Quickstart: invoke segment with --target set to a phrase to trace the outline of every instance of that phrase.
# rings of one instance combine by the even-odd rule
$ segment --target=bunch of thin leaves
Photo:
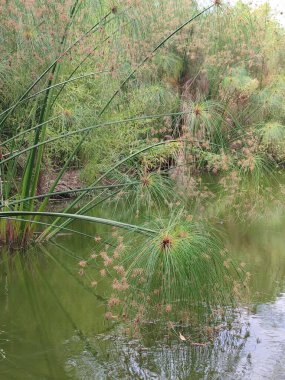
[[[168,314],[175,318],[185,312],[189,314],[202,315],[217,309],[234,305],[242,287],[242,279],[241,270],[230,258],[222,246],[215,232],[205,225],[187,220],[185,212],[181,211],[173,214],[169,221],[160,220],[153,223],[155,232],[148,238],[140,239],[136,242],[132,242],[121,255],[115,268],[121,268],[121,278],[114,278],[113,287],[120,300],[117,304],[123,315],[132,318],[138,318],[142,320],[151,320]]]

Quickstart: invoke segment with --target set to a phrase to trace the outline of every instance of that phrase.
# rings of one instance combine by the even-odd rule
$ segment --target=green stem
[[[108,170],[102,175],[94,182],[93,182],[91,186],[95,186],[103,179],[109,174],[125,162],[129,160],[146,151],[158,146],[167,144],[179,141],[177,140],[168,140],[170,141],[165,141],[157,143],[153,145],[145,147],[123,159],[116,164]],[[69,221],[65,221],[62,225],[57,227],[55,230],[50,233],[52,227],[49,228],[42,233],[38,240],[40,241],[46,238],[47,240],[54,236],[60,229],[63,224],[63,226],[68,225]],[[84,192],[76,198],[64,211],[64,213],[68,211],[78,204],[81,199],[83,198],[86,193]],[[78,210],[76,214],[89,210],[95,205],[91,206],[94,200],[92,200]],[[61,218],[57,218],[54,222],[55,225]]]
[[[1,121],[0,123],[0,127],[2,126],[7,119],[18,106],[21,102],[30,92],[40,81],[60,60],[62,58],[75,46],[79,43],[92,32],[104,21],[112,14],[112,12],[108,12],[101,20],[94,25],[86,32],[81,36],[73,43],[49,65],[45,71],[37,78],[19,98],[6,115]]]
[[[80,134],[83,132],[88,132],[99,127],[110,126],[138,121],[150,119],[154,119],[163,117],[168,116],[180,116],[184,114],[188,114],[190,112],[186,111],[186,112],[171,113],[167,113],[154,115],[148,115],[139,117],[135,117],[127,119],[108,122],[103,123],[69,132],[59,135],[47,140],[39,142],[13,154],[1,161],[0,160],[0,164],[3,164],[11,160],[13,160],[17,157],[34,149],[35,148],[48,144],[63,138],[72,136],[73,135]]]
[[[140,182],[138,181],[133,181],[135,182],[131,182],[123,184],[118,184],[102,186],[95,186],[93,187],[91,186],[83,188],[72,189],[70,190],[47,193],[35,196],[22,199],[14,200],[16,201],[9,202],[4,205],[0,205],[0,208],[9,207],[13,206],[14,205],[24,203],[31,200],[36,200],[44,198],[49,198],[53,196],[57,196],[69,194],[78,193],[85,191],[94,191],[108,189],[124,187],[128,187],[134,185],[140,184]]]
[[[143,227],[113,220],[84,215],[72,214],[67,213],[47,212],[25,211],[6,211],[4,212],[0,212],[0,218],[4,218],[20,216],[37,216],[44,217],[42,216],[65,218],[90,222],[107,225],[124,229],[143,234],[153,235],[157,233],[157,231]]]

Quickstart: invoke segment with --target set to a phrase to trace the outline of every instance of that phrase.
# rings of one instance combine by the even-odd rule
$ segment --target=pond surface
[[[58,238],[57,242],[34,248],[25,254],[19,254],[9,257],[3,251],[1,256],[0,285],[1,310],[0,315],[0,379],[10,380],[15,379],[189,379],[273,379],[280,380],[285,379],[285,246],[284,241],[285,219],[277,209],[270,217],[259,218],[255,223],[224,223],[223,227],[228,237],[227,246],[232,255],[245,263],[247,269],[251,274],[250,289],[251,307],[242,308],[238,317],[240,322],[234,332],[221,332],[213,345],[194,346],[180,340],[175,335],[166,341],[163,337],[159,338],[150,331],[140,339],[128,338],[121,333],[121,325],[112,324],[104,319],[105,307],[100,300],[100,292],[104,290],[104,281],[95,289],[83,286],[83,278],[78,275],[78,262],[89,257],[94,243],[85,237],[66,236]],[[80,224],[81,230],[93,235],[106,232],[104,229],[94,230],[94,226]]]

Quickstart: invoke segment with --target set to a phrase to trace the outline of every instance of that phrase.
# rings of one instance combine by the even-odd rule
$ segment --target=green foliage
[[[190,178],[206,170],[222,177],[219,183],[225,192],[231,190],[227,205],[238,198],[239,185],[251,180],[254,190],[259,188],[262,178],[270,173],[273,163],[283,160],[284,136],[284,72],[279,67],[284,58],[279,51],[284,45],[284,31],[271,19],[267,7],[255,11],[240,3],[233,7],[215,7],[215,2],[200,12],[191,0],[141,1],[115,6],[108,1],[34,2],[35,17],[25,5],[16,2],[14,11],[5,3],[0,18],[1,52],[4,57],[0,64],[0,138],[3,143],[0,153],[1,212],[0,243],[7,245],[27,246],[34,239],[37,226],[44,228],[35,241],[40,242],[50,239],[63,230],[74,231],[67,226],[78,219],[128,230],[132,233],[129,246],[118,259],[125,272],[120,284],[127,289],[127,301],[132,300],[130,314],[140,313],[147,319],[150,308],[155,315],[163,313],[176,315],[185,308],[210,308],[230,304],[240,289],[235,277],[238,271],[222,248],[212,229],[202,222],[191,221],[183,212],[174,210],[181,202],[177,187],[167,174],[170,168],[189,167]],[[148,227],[87,215],[97,206],[109,206],[123,198],[136,218],[142,208],[148,209],[147,215],[165,213],[168,217]],[[81,177],[87,187],[78,189],[78,194],[60,213],[47,211],[50,198],[58,193],[56,187],[71,166],[83,167]],[[46,165],[58,170],[45,195],[41,196]],[[200,196],[201,204],[207,195],[197,189],[194,201]],[[235,181],[235,189],[230,188],[228,180]],[[45,217],[54,218],[46,223],[41,220]],[[134,238],[134,232],[145,236]]]
[[[249,76],[248,75],[247,71],[244,67],[240,67],[238,68],[234,68],[230,76],[226,76],[222,84],[226,91],[228,91],[231,93],[235,92],[235,91],[242,95],[246,96],[250,96],[258,89],[259,83],[257,79],[255,77],[254,79]]]
[[[173,194],[173,190],[175,185],[167,175],[159,173],[144,172],[138,177],[139,181],[137,186],[132,189],[134,190],[127,193],[129,206],[134,212],[139,213],[141,208],[145,214],[148,210],[148,214],[152,215],[156,210],[159,214],[162,210],[167,208],[171,202],[175,201],[177,197]]]
[[[150,117],[149,120],[145,119],[106,128],[94,132],[89,140],[85,143],[84,150],[84,159],[87,163],[82,174],[83,179],[93,180],[109,166],[122,157],[131,153],[139,146],[144,146],[146,140],[151,134],[164,135],[165,131],[160,133],[163,123],[162,118],[154,120]],[[121,111],[111,115],[109,120],[123,120],[131,116],[150,115],[177,112],[179,102],[179,98],[170,88],[156,85],[137,88],[123,96],[118,105]],[[167,154],[174,151],[173,147],[161,147],[150,154],[149,160],[153,159],[162,162],[171,159],[171,153],[167,158]],[[169,134],[172,133],[171,124]],[[100,149],[103,145],[104,149]]]
[[[126,291],[122,293],[119,286],[117,295],[122,301],[120,306],[129,318],[138,315],[140,319],[147,321],[168,314],[175,318],[184,311],[190,314],[199,308],[210,311],[212,307],[228,305],[233,303],[239,286],[239,278],[236,265],[230,259],[221,247],[219,240],[209,228],[201,224],[185,220],[186,215],[180,211],[172,215],[170,220],[159,220],[152,224],[159,233],[147,240],[138,240],[137,244],[127,247],[116,262],[124,271],[123,276],[126,287]],[[118,284],[123,280],[118,279]],[[113,286],[115,292],[117,287]],[[123,300],[127,298],[127,303]]]
[[[262,140],[265,145],[276,144],[276,145],[284,143],[285,135],[285,126],[277,122],[270,122],[268,123],[267,123],[261,128]]]
[[[159,54],[154,58],[153,63],[157,77],[157,78],[166,80],[171,81],[179,81],[180,78],[183,72],[184,64],[183,58],[177,53],[173,51],[168,51],[168,50],[160,54]],[[150,76],[153,76],[153,73],[149,73]]]
[[[285,82],[284,77],[280,76],[276,76],[273,81],[268,84],[259,94],[259,104],[261,105],[262,115],[265,120],[268,121],[280,120],[281,121],[285,120],[285,108],[284,104]]]
[[[264,145],[266,150],[271,153],[278,162],[283,162],[285,157],[285,127],[283,124],[276,122],[270,122],[263,125],[260,131],[261,133],[262,142]]]

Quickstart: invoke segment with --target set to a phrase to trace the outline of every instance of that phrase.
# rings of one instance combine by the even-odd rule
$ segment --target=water
[[[245,379],[258,380],[262,379],[285,380],[285,251],[284,238],[285,220],[277,209],[270,217],[260,218],[256,223],[224,223],[223,227],[228,237],[226,243],[232,255],[243,261],[251,274],[250,289],[251,305],[247,308],[242,308],[231,331],[221,331],[213,345],[196,346],[180,341],[176,335],[169,339],[152,334],[151,329],[140,339],[128,338],[121,333],[122,326],[116,323],[112,324],[104,319],[105,308],[98,297],[104,290],[104,280],[96,290],[82,285],[92,280],[78,275],[78,262],[90,256],[94,243],[84,237],[66,236],[57,240],[61,245],[50,244],[32,249],[28,252],[8,257],[3,251],[1,257],[0,286],[1,311],[0,316],[0,379],[96,379]],[[106,229],[96,229],[86,223],[79,228],[91,234],[103,233]]]

